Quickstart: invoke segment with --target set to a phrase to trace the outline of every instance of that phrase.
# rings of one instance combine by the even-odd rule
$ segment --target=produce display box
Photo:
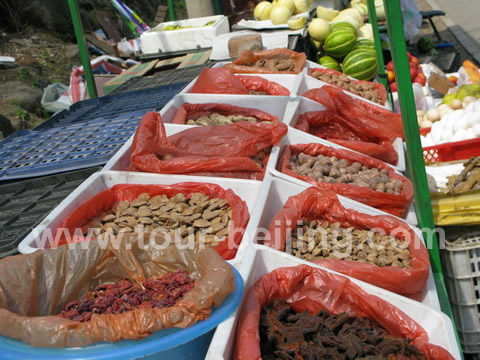
[[[111,95],[127,92],[147,89],[150,88],[154,88],[180,83],[184,83],[190,81],[198,76],[202,70],[211,66],[211,62],[206,64],[198,65],[161,71],[151,76],[137,77],[133,77],[108,94]]]
[[[192,50],[200,48],[208,48],[212,47],[215,37],[222,34],[229,32],[229,27],[228,18],[223,15],[213,16],[160,23],[155,27],[141,34],[140,38],[141,42],[142,51],[144,55],[149,54],[163,53],[188,50]],[[163,31],[162,29],[170,25],[175,25],[190,28]],[[215,21],[214,25],[207,26],[203,26],[211,21]]]
[[[21,181],[3,185],[0,185],[0,258],[18,253],[17,247],[20,241],[56,206],[79,185],[92,174],[101,169],[99,166],[91,168],[29,180]]]
[[[435,225],[439,226],[460,225],[471,225],[480,224],[480,216],[478,212],[478,208],[480,197],[480,190],[475,190],[457,194],[449,195],[441,192],[431,193],[431,203]]]
[[[279,178],[268,176],[264,180],[262,190],[256,204],[255,211],[252,216],[252,222],[254,218],[258,228],[268,228],[272,218],[283,206],[290,197],[298,194],[312,186],[306,182],[296,183]],[[440,305],[437,294],[435,283],[431,269],[430,268],[427,284],[421,295],[421,303],[433,309],[440,310]],[[342,206],[370,215],[391,215],[337,194]],[[408,224],[408,226],[414,230],[419,238],[423,239],[420,229]],[[256,244],[256,236],[250,235],[251,241]],[[310,263],[313,267],[317,265]]]
[[[267,167],[267,169],[272,175],[303,186],[314,186],[306,182],[283,173],[277,170],[278,163],[283,147],[287,145],[317,143],[337,149],[344,149],[355,153],[359,153],[339,145],[317,137],[299,130],[290,127],[287,135],[283,138],[280,146],[276,146],[272,148],[272,152]],[[404,219],[408,224],[417,226],[418,222],[413,203],[409,207],[407,214]],[[372,208],[369,206],[364,204],[358,203],[360,205],[367,208],[367,210]],[[394,169],[394,167],[389,164],[385,163],[387,165]]]
[[[312,100],[299,96],[291,100],[287,109],[288,114],[285,114],[285,123],[291,127],[295,125],[300,115],[306,112],[317,111],[322,111],[327,109],[323,105]],[[398,138],[393,142],[393,146],[396,151],[398,155],[398,160],[397,164],[392,166],[395,170],[403,173],[406,169],[405,154],[402,138]],[[308,134],[312,136],[314,135]]]
[[[30,359],[47,360],[56,359],[60,360],[75,359],[94,360],[117,359],[147,360],[162,359],[190,359],[203,358],[208,350],[213,335],[217,326],[230,316],[240,305],[244,291],[243,280],[239,272],[234,268],[235,291],[225,298],[221,305],[212,308],[212,312],[207,319],[199,321],[193,325],[184,329],[178,328],[171,328],[158,331],[144,338],[136,340],[124,340],[116,342],[95,343],[84,347],[48,348],[33,347],[19,340],[0,336],[0,351],[4,360]]]
[[[278,117],[280,122],[284,122],[288,121],[287,106],[290,100],[290,97],[280,96],[272,96],[244,95],[242,96],[226,94],[188,94],[179,94],[169,101],[160,112],[160,114],[164,123],[171,123],[177,110],[183,103],[200,104],[210,103],[229,104],[236,106],[260,110]]]
[[[443,347],[453,355],[455,359],[461,359],[455,336],[452,322],[446,315],[425,305],[358,280],[350,278],[350,280],[367,292],[387,301],[401,310],[422,326],[428,334],[429,342]],[[246,254],[241,263],[240,271],[245,282],[245,292],[263,275],[282,267],[288,267],[302,265],[313,265],[308,262],[261,245],[254,245]],[[240,308],[218,326],[211,342],[206,358],[208,360],[232,359],[238,321],[240,314]],[[322,269],[329,272],[330,270]]]
[[[94,174],[85,181],[66,198],[37,226],[31,231],[19,245],[18,249],[20,253],[25,254],[31,253],[43,247],[38,247],[35,243],[35,233],[41,238],[49,229],[53,232],[64,219],[81,204],[96,194],[117,184],[160,184],[169,185],[178,183],[189,182],[211,183],[216,184],[225,189],[230,189],[239,197],[246,202],[251,219],[262,184],[260,181],[239,179],[220,178],[197,176],[170,175],[124,172],[108,171]],[[237,257],[243,253],[248,245],[248,241],[242,242],[237,253]],[[246,231],[249,231],[248,226]]]
[[[426,164],[430,163],[451,161],[467,159],[473,157],[480,156],[480,138],[476,138],[474,139],[464,140],[456,142],[450,142],[423,148],[423,152],[424,160]]]
[[[238,74],[236,75],[249,76],[257,76],[265,79],[269,81],[274,82],[286,88],[291,92],[290,96],[297,94],[297,90],[298,78],[303,76],[300,74],[291,74],[293,75],[285,74]],[[191,89],[198,79],[198,76],[186,86],[184,88],[180,93],[189,93]],[[254,95],[257,96],[272,96],[270,95]],[[218,93],[214,95],[219,95]]]

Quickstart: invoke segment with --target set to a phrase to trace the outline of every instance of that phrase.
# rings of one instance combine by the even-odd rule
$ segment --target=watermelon
[[[332,32],[338,29],[348,29],[352,31],[355,35],[357,33],[357,29],[351,24],[347,22],[336,22],[338,23],[334,23],[330,24],[330,28]]]
[[[375,53],[375,47],[374,43],[370,40],[366,39],[360,39],[359,41],[358,39],[354,47],[354,50],[358,49],[362,49],[374,51]]]
[[[335,58],[341,58],[348,54],[354,48],[356,41],[356,35],[348,29],[338,29],[333,31],[329,34],[325,40],[324,45],[324,49],[327,55],[331,56]]]
[[[340,64],[333,58],[329,56],[323,56],[319,58],[317,62],[321,65],[333,70],[340,71]]]
[[[375,76],[377,72],[377,63],[376,54],[370,50],[360,49],[356,49],[349,53],[345,58],[343,62],[343,73],[348,76],[352,77],[359,80],[372,80]]]

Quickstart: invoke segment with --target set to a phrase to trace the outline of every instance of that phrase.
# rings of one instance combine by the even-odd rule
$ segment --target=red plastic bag
[[[189,119],[195,120],[203,116],[208,116],[213,113],[217,113],[224,116],[231,115],[236,115],[251,116],[257,118],[261,122],[265,121],[277,124],[279,121],[278,117],[272,115],[257,109],[254,109],[225,104],[208,103],[204,104],[197,104],[183,103],[178,109],[172,121],[175,124],[185,124]]]
[[[214,176],[222,176],[263,180],[265,168],[260,169],[257,163],[249,157],[255,156],[259,151],[276,143],[287,133],[287,126],[283,124],[256,124],[243,121],[231,125],[195,127],[190,128],[168,137],[161,117],[158,113],[148,112],[143,118],[137,129],[132,146],[131,164],[137,170],[147,172],[170,174],[184,174]],[[168,154],[175,157],[163,161],[158,157]]]
[[[296,312],[307,311],[314,314],[324,310],[337,314],[344,312],[348,312],[350,316],[359,316],[368,317],[374,320],[388,331],[392,336],[412,339],[412,344],[422,351],[428,360],[449,360],[454,358],[448,351],[439,346],[428,343],[428,334],[419,324],[399,309],[388,302],[366,292],[347,278],[305,265],[293,267],[279,268],[261,277],[249,290],[246,296],[241,309],[237,331],[235,347],[235,360],[261,360],[259,325],[262,306],[268,305],[274,300],[280,298],[286,300]]]
[[[394,172],[392,168],[383,162],[373,158],[347,150],[342,149],[338,149],[320,144],[312,143],[285,146],[282,150],[278,165],[278,170],[288,175],[310,183],[323,190],[330,190],[336,193],[350,198],[394,215],[400,217],[404,216],[413,198],[413,188],[410,181],[405,177]],[[390,178],[402,181],[403,187],[401,194],[391,194],[370,189],[352,184],[345,184],[343,183],[335,184],[318,181],[309,176],[303,176],[299,175],[291,169],[290,162],[291,157],[301,152],[313,156],[322,155],[330,157],[334,156],[340,159],[347,159],[350,163],[357,162],[370,168],[388,169]]]
[[[376,89],[378,90],[381,99],[383,104],[385,104],[387,100],[387,92],[384,86],[381,84],[375,82],[369,81],[355,80],[351,79],[353,83],[360,84],[367,84],[372,86]],[[332,69],[326,68],[313,68],[308,70],[308,74],[313,77],[312,73],[319,72],[325,74],[339,75],[343,75],[343,73],[337,71]],[[333,85],[335,84],[330,84]],[[348,90],[343,90],[346,91]]]
[[[311,187],[299,194],[289,198],[282,209],[278,211],[270,223],[269,230],[270,237],[265,238],[264,244],[285,252],[286,242],[298,221],[305,218],[311,220],[325,220],[331,223],[339,222],[343,228],[353,227],[357,229],[382,229],[387,234],[394,234],[395,238],[407,242],[411,257],[412,268],[399,268],[392,266],[381,267],[365,263],[345,260],[327,259],[311,260],[316,264],[358,279],[399,294],[406,295],[414,295],[420,293],[425,287],[429,272],[429,255],[423,243],[409,226],[399,219],[389,216],[372,216],[349,209],[344,208],[339,201],[335,193]]]
[[[286,96],[290,96],[290,91],[281,85],[258,76],[249,76],[235,75],[227,69],[222,67],[215,68],[209,68],[202,70],[197,80],[188,93],[231,94],[237,94],[248,95],[250,91],[254,91],[265,92],[269,95]]]
[[[303,96],[320,103],[328,109],[323,111],[305,113],[300,116],[295,125],[296,128],[333,142],[392,164],[397,164],[398,156],[392,144],[395,139],[404,137],[403,128],[400,115],[351,97],[338,88],[331,86],[324,87],[307,91]]]
[[[66,218],[58,227],[55,231],[54,238],[60,238],[59,245],[67,244],[67,239],[63,229],[66,229],[72,242],[91,240],[89,237],[75,235],[75,229],[84,227],[88,221],[102,213],[110,210],[115,203],[123,200],[130,201],[134,201],[141,193],[147,193],[152,197],[164,194],[170,197],[174,196],[179,193],[183,193],[188,198],[194,193],[199,192],[212,198],[221,198],[226,200],[232,209],[232,219],[233,223],[230,228],[230,232],[226,240],[220,243],[214,249],[226,260],[234,258],[237,251],[238,246],[242,240],[243,234],[249,219],[249,215],[248,208],[245,202],[230,189],[225,190],[217,184],[205,183],[186,182],[169,185],[157,185],[119,184],[100,192],[84,202],[80,205],[71,213]],[[234,229],[243,229],[240,231],[235,232]]]
[[[306,63],[306,57],[305,53],[301,53],[285,48],[277,48],[270,50],[266,50],[255,52],[248,50],[243,51],[237,59],[230,64],[223,65],[224,67],[235,73],[262,73],[266,74],[270,73],[287,74],[297,74],[302,71]],[[264,60],[273,60],[271,59],[288,60],[292,59],[295,63],[295,67],[293,71],[283,71],[270,68],[258,68],[254,66],[257,61]]]

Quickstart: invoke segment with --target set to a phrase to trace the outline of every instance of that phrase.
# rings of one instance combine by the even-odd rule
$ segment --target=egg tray
[[[4,185],[0,185],[0,258],[18,253],[17,247],[21,240],[39,223],[65,198],[86,179],[92,174],[101,169],[101,167],[94,167],[86,169],[17,182]]]
[[[55,118],[48,120],[46,125],[32,130],[22,130],[17,132],[0,142],[0,181],[27,178],[52,174],[105,164],[128,139],[135,131],[144,114],[148,111],[158,111],[186,84],[182,83],[159,88],[150,95],[146,92],[122,94],[116,101],[108,100],[102,105],[103,101],[99,99],[97,105],[93,107],[79,106],[62,118]],[[79,107],[81,116],[76,113]],[[82,110],[88,109],[86,113]]]

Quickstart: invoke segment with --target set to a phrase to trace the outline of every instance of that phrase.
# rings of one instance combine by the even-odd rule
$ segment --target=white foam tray
[[[211,183],[216,184],[225,189],[230,189],[239,197],[246,202],[251,219],[262,184],[260,181],[239,179],[220,178],[197,176],[170,175],[109,171],[104,173],[103,171],[92,175],[77,188],[66,198],[38,225],[33,229],[19,245],[18,249],[20,253],[25,254],[31,253],[39,249],[35,243],[35,234],[41,237],[47,229],[51,229],[52,233],[66,217],[80,205],[98,193],[117,184],[158,184],[169,185],[178,183],[189,182]],[[236,258],[240,256],[245,250],[248,245],[248,241],[242,241],[237,252]],[[255,220],[252,224],[254,229],[249,229],[247,225],[246,233],[253,233],[256,225]]]
[[[322,111],[327,109],[323,105],[312,100],[301,96],[297,96],[296,98],[292,99],[289,103],[287,107],[287,114],[285,114],[284,122],[288,125],[293,127],[296,123],[300,115],[306,112],[317,111]],[[405,172],[406,168],[405,157],[405,151],[403,146],[403,142],[401,138],[397,138],[393,143],[393,146],[398,155],[398,159],[397,164],[392,166],[395,170],[401,172]]]
[[[267,169],[272,175],[298,184],[312,186],[312,185],[304,181],[285,174],[281,172],[277,169],[279,160],[283,147],[287,145],[317,143],[337,149],[342,149],[356,153],[358,152],[320,138],[296,129],[289,127],[289,130],[287,134],[282,140],[281,145],[273,148],[271,154],[267,167]],[[412,202],[404,219],[407,223],[417,226],[418,222],[414,206]],[[390,164],[385,163],[401,175],[403,175]]]
[[[213,16],[167,22],[161,23],[152,29],[141,34],[140,38],[143,54],[153,54],[165,52],[170,52],[212,47],[215,37],[221,34],[229,33],[229,25],[228,18],[223,15]],[[168,31],[162,31],[161,29],[168,25],[191,26],[190,28]],[[204,27],[205,24],[213,20],[217,21],[213,25]]]
[[[296,87],[299,83],[296,78],[303,76],[303,74],[299,74],[291,74],[293,75],[285,74],[237,74],[235,75],[250,76],[256,76],[261,77],[269,81],[274,82],[286,88],[290,91],[290,96],[294,96],[298,92]],[[190,93],[191,89],[198,79],[198,76],[188,84],[180,93],[181,94]],[[254,95],[257,96],[272,96],[270,95]],[[213,94],[216,95],[223,95],[221,94]],[[245,96],[244,94],[240,96]]]
[[[398,308],[421,325],[429,335],[429,342],[441,346],[447,350],[457,359],[462,359],[456,342],[453,325],[450,319],[444,314],[412,300],[395,294],[358,280],[351,278],[350,279],[368,293],[382,298]],[[248,249],[240,266],[240,272],[245,282],[246,291],[263,275],[281,267],[297,266],[303,264],[310,265],[312,264],[267,247],[257,245]],[[240,306],[233,314],[218,326],[210,344],[206,359],[209,360],[232,359],[240,308]]]
[[[288,120],[286,110],[287,105],[292,98],[285,96],[269,96],[247,95],[242,96],[227,94],[187,94],[178,94],[168,102],[160,112],[160,114],[164,123],[171,123],[179,107],[184,103],[200,104],[211,103],[230,104],[236,106],[260,110],[278,117],[280,122],[284,122]]]
[[[299,194],[312,185],[302,181],[294,182],[268,175],[264,179],[262,187],[252,217],[252,222],[256,223],[258,227],[267,229],[274,215],[282,208],[289,197]],[[440,305],[432,272],[430,271],[426,286],[421,295],[421,302],[425,305],[440,311]],[[384,215],[391,216],[391,215],[374,208],[350,199],[340,195],[337,195],[342,205],[346,208],[353,209],[359,212],[371,215]],[[417,227],[407,224],[410,228],[414,230],[419,238],[423,240],[422,232]],[[256,244],[257,234],[249,235],[249,240]]]

